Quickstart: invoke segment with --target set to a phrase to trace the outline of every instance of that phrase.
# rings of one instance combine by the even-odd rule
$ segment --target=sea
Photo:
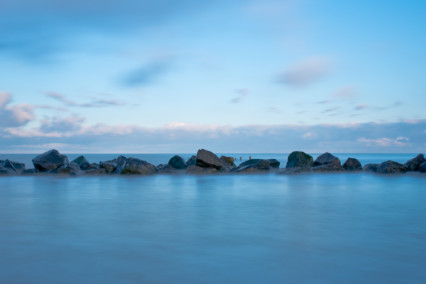
[[[274,174],[189,176],[185,175],[122,176],[22,176],[0,177],[0,283],[237,283],[287,283],[291,284],[362,283],[426,283],[426,174],[412,173],[388,176],[365,173],[316,173],[286,176]],[[394,160],[400,162],[413,158],[416,154],[336,154],[343,161],[348,157],[358,158],[362,164]],[[155,164],[166,163],[173,154],[127,154]],[[226,154],[242,160],[250,158],[276,158],[285,166],[287,154]],[[23,162],[30,168],[33,155],[3,154],[0,157]],[[115,158],[117,154],[85,155],[91,163]]]

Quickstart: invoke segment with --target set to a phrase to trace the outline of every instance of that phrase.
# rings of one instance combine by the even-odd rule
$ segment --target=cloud
[[[352,99],[357,97],[358,95],[354,86],[346,86],[344,87],[339,89],[334,93],[332,97],[338,99]]]
[[[315,83],[330,73],[331,69],[331,61],[324,57],[312,57],[296,63],[287,70],[280,76],[279,81],[280,82],[289,86],[298,88],[302,88],[307,87]]]
[[[171,0],[81,0],[66,1],[48,0],[1,0],[0,5],[0,52],[11,54],[28,61],[45,61],[59,51],[68,50],[79,47],[78,44],[69,44],[71,40],[75,40],[76,37],[87,34],[103,34],[107,36],[129,34],[149,28],[151,29],[173,21],[177,18],[195,15],[203,11],[208,11],[211,6],[225,1],[219,0],[212,4],[208,1],[186,0],[177,1]]]
[[[236,127],[220,125],[205,125],[176,122],[157,128],[148,128],[135,125],[108,125],[104,124],[84,125],[83,118],[64,117],[66,118],[55,117],[44,120],[41,126],[33,128],[24,127],[6,128],[0,136],[0,148],[5,152],[17,152],[22,151],[23,144],[28,152],[40,150],[37,145],[56,143],[70,145],[60,151],[67,151],[92,153],[101,152],[123,152],[131,153],[139,152],[168,153],[172,152],[181,153],[192,153],[201,148],[206,148],[218,152],[259,152],[284,153],[299,149],[313,153],[323,152],[327,151],[337,153],[370,152],[379,153],[402,152],[411,153],[424,151],[424,144],[426,140],[426,120],[413,121],[409,123],[404,122],[390,123],[366,123],[307,125],[249,125]],[[34,145],[33,150],[29,145]]]
[[[236,91],[237,95],[238,96],[234,98],[230,101],[233,103],[241,103],[244,98],[249,95],[249,93],[248,89],[242,88],[243,89],[237,89]]]
[[[46,96],[54,99],[64,104],[65,106],[70,107],[76,107],[95,108],[113,106],[121,106],[125,105],[125,103],[120,101],[115,100],[99,99],[94,99],[89,102],[83,103],[78,103],[72,100],[68,99],[65,95],[54,92],[47,92]],[[41,108],[50,108],[47,106],[41,106]]]
[[[360,104],[356,106],[355,106],[354,110],[355,110],[359,111],[367,109],[369,106],[366,104]]]
[[[0,92],[0,128],[11,127],[15,127],[24,125],[30,121],[35,119],[34,112],[33,114],[34,107],[30,105],[26,104],[10,105],[12,98],[12,94],[3,92]]]
[[[369,139],[362,137],[356,140],[359,142],[364,143],[369,146],[374,145],[382,147],[398,146],[401,147],[408,146],[412,146],[410,145],[412,144],[407,142],[411,140],[410,139],[406,137],[386,138],[387,137],[381,138]]]
[[[162,59],[158,60],[154,60],[130,72],[126,75],[122,81],[123,85],[130,87],[135,87],[142,86],[154,83],[157,80],[171,69],[172,62],[171,59]]]

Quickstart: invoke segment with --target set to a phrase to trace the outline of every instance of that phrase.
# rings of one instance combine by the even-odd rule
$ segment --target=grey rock
[[[68,160],[67,156],[60,154],[57,150],[53,149],[51,150],[39,155],[32,159],[33,164],[36,169],[43,172],[55,170],[63,166],[69,165],[68,164]]]
[[[171,165],[167,164],[159,164],[156,168],[158,173],[163,174],[172,174],[176,173],[181,170],[178,170],[172,167]]]
[[[277,160],[273,159],[251,159],[240,164],[239,166],[232,170],[233,172],[248,173],[266,172],[272,169],[279,167],[279,163]],[[278,167],[277,165],[278,162]]]
[[[377,167],[378,169],[379,164],[366,164],[365,166],[364,164],[363,171],[370,172],[377,172]]]
[[[105,168],[90,168],[84,172],[87,175],[103,175],[107,174],[107,172]]]
[[[203,149],[199,150],[198,149],[197,156],[196,165],[203,168],[214,168],[219,171],[223,169],[223,164],[221,160],[213,153],[207,150]]]
[[[289,154],[286,168],[298,167],[307,168],[313,166],[313,157],[301,151],[295,151]]]
[[[404,164],[405,168],[406,166],[407,171],[418,171],[420,167],[420,165],[424,163],[426,161],[423,154],[418,154],[415,158],[411,159]]]
[[[313,170],[316,171],[339,171],[343,170],[341,163],[339,159],[333,155],[327,152],[318,157],[314,162],[313,166],[314,166]]]
[[[281,169],[278,171],[278,174],[289,175],[304,173],[310,172],[311,170],[311,168],[309,167],[291,167],[287,168]]]
[[[78,165],[81,170],[86,170],[90,168],[90,164],[84,156],[80,156],[76,158],[70,163],[74,163]]]
[[[377,173],[387,174],[404,173],[407,171],[406,167],[403,165],[399,163],[392,161],[388,160],[380,164],[379,165],[377,169]]]
[[[426,162],[422,163],[419,167],[419,172],[426,173]]]
[[[104,168],[108,174],[116,173],[120,173],[122,171],[123,167],[126,162],[127,158],[123,156],[120,156],[115,159],[109,161],[101,162],[99,163],[100,168]]]
[[[6,160],[2,161],[0,161],[0,166],[12,171],[12,173],[19,174],[21,174],[25,169],[25,164],[8,160],[7,158]]]
[[[157,172],[157,170],[155,166],[145,161],[135,158],[130,157],[126,160],[121,171],[121,174],[130,174],[147,175],[151,175]]]
[[[180,170],[186,168],[186,164],[183,158],[177,155],[175,155],[169,160],[168,165],[170,165],[172,168]]]
[[[0,167],[0,176],[16,175],[14,174],[16,174],[15,171],[12,170],[12,169],[1,166]]]
[[[197,157],[194,155],[192,156],[188,159],[186,163],[186,167],[193,166],[191,165],[196,165],[196,163]]]
[[[220,158],[220,160],[221,160],[226,163],[229,167],[233,168],[236,167],[235,162],[234,164],[235,159],[233,157],[223,156],[223,154]]]
[[[33,175],[38,173],[39,172],[38,170],[34,168],[29,168],[31,169],[26,169],[21,173],[24,175]]]
[[[196,165],[191,165],[193,166],[189,166],[186,171],[189,174],[199,175],[210,174],[214,174],[218,172],[219,171],[215,168],[211,167],[200,167]]]
[[[360,171],[362,170],[362,166],[358,159],[352,158],[348,158],[343,165],[343,168],[347,171]]]

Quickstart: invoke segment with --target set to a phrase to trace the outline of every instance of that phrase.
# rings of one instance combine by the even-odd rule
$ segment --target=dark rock
[[[316,171],[338,171],[343,170],[341,163],[339,159],[333,155],[327,152],[318,157],[315,161],[313,165],[314,166],[313,170]]]
[[[275,168],[279,167],[279,163],[277,160],[273,159],[251,159],[240,164],[240,165],[231,171],[236,172],[244,172],[248,173],[261,172],[266,172],[270,170],[271,168]],[[277,165],[278,162],[278,167]],[[272,164],[273,166],[270,165]]]
[[[76,158],[70,163],[74,163],[78,165],[81,170],[86,170],[90,168],[90,164],[84,156],[80,156]]]
[[[270,159],[266,160],[270,163],[270,167],[274,169],[275,169],[279,168],[280,164],[280,162],[278,160],[274,159]]]
[[[57,150],[53,149],[51,150],[46,152],[32,159],[32,161],[36,169],[43,172],[44,171],[48,171],[55,170],[62,166],[67,165],[68,165],[68,160],[67,156],[60,154]]]
[[[218,172],[219,171],[215,168],[211,167],[200,167],[196,165],[191,165],[193,166],[189,166],[186,171],[189,174],[201,175],[206,174],[213,174]]]
[[[232,168],[236,167],[235,162],[234,164],[235,159],[232,157],[225,156],[221,156],[220,159],[221,160],[226,163],[226,164]]]
[[[426,173],[426,162],[422,163],[419,167],[419,171],[423,173]]]
[[[128,158],[125,162],[121,171],[121,174],[132,174],[145,175],[149,175],[153,174],[157,172],[157,170],[155,166],[145,161],[135,158]]]
[[[278,172],[278,174],[282,174],[287,175],[297,174],[309,172],[311,171],[311,168],[309,167],[290,167],[288,168],[280,169]]]
[[[68,169],[69,168],[75,171],[79,171],[81,170],[81,166],[78,164],[74,162],[72,162],[68,165]]]
[[[196,165],[203,168],[210,168],[210,167],[214,168],[218,170],[222,170],[223,166],[223,164],[221,160],[213,153],[207,150],[201,149],[202,150],[198,150],[197,155]]]
[[[100,168],[104,168],[108,174],[115,173],[119,173],[122,171],[123,167],[126,162],[127,158],[123,156],[120,156],[115,159],[109,161],[101,162],[100,163]]]
[[[170,174],[177,173],[178,171],[170,165],[168,164],[159,164],[156,168],[158,173],[163,174]]]
[[[313,160],[312,156],[300,151],[293,151],[288,157],[286,168],[296,167],[300,167],[304,168],[311,167],[313,164]]]
[[[388,174],[401,173],[405,173],[407,170],[405,166],[399,163],[392,161],[388,160],[380,164],[379,165],[377,169],[377,173]]]
[[[24,175],[30,175],[37,174],[38,172],[38,170],[34,168],[30,168],[32,169],[26,169],[21,173]]]
[[[418,154],[415,158],[411,159],[404,164],[405,168],[406,166],[407,171],[418,171],[421,164],[425,162],[426,162],[426,161],[423,154]]]
[[[107,174],[107,172],[105,168],[90,168],[84,172],[87,175],[103,175]]]
[[[193,166],[191,165],[196,165],[196,163],[197,157],[194,155],[192,156],[188,159],[186,163],[186,167]]]
[[[5,168],[5,170],[10,171],[12,175],[13,174],[21,174],[25,169],[25,164],[8,160],[8,159],[4,160],[0,160],[0,167]]]
[[[348,158],[343,165],[343,168],[348,171],[360,171],[362,170],[362,166],[358,159],[352,158]]]
[[[379,164],[366,164],[365,166],[364,164],[363,171],[370,172],[377,172],[377,167],[378,169]]]
[[[177,155],[175,155],[169,160],[168,165],[175,169],[185,169],[186,167],[186,166],[185,162],[183,158]]]
[[[1,166],[0,167],[0,175],[12,175],[16,174],[15,171],[12,170],[12,169]]]

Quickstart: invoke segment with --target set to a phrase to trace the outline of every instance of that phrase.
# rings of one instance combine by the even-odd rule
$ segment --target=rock
[[[135,158],[128,158],[123,166],[123,169],[121,170],[121,174],[134,174],[145,175],[149,175],[153,174],[157,172],[157,170],[155,166],[145,161]]]
[[[189,166],[186,171],[189,174],[201,175],[204,174],[213,174],[218,172],[219,171],[215,168],[211,167],[200,167],[196,165],[191,165],[193,166]]]
[[[426,162],[422,163],[419,167],[419,171],[423,173],[426,173]]]
[[[415,158],[411,159],[404,164],[405,168],[406,166],[407,171],[418,171],[422,163],[426,162],[426,161],[423,154],[418,154]]]
[[[50,173],[62,174],[67,175],[78,175],[80,171],[80,169],[75,169],[75,167],[65,166],[63,166],[55,170],[50,171]],[[76,165],[75,163],[74,165]]]
[[[1,166],[0,167],[0,175],[12,175],[16,174],[15,171],[12,170],[12,169]]]
[[[90,164],[84,156],[80,156],[76,158],[70,163],[74,163],[78,165],[81,170],[86,170],[90,168]]]
[[[168,165],[170,165],[172,168],[180,170],[180,169],[184,169],[186,168],[186,164],[183,158],[177,155],[175,155],[169,160]]]
[[[287,175],[299,174],[303,173],[310,172],[312,171],[310,167],[289,167],[291,168],[285,168],[281,169],[276,173],[280,174]]]
[[[362,166],[358,159],[352,158],[348,158],[343,165],[343,168],[347,171],[360,171],[362,170]]]
[[[197,157],[194,155],[192,156],[188,159],[186,163],[186,167],[193,166],[191,165],[196,165],[196,163]]]
[[[8,160],[7,158],[6,160],[2,161],[0,161],[0,167],[3,167],[7,169],[12,171],[13,173],[17,174],[21,174],[25,169],[25,164]]]
[[[274,169],[275,169],[279,168],[280,164],[280,162],[278,160],[274,159],[270,159],[266,160],[270,163],[270,167]]]
[[[84,172],[87,175],[103,175],[107,174],[107,172],[105,168],[90,168]]]
[[[32,169],[26,169],[21,173],[24,175],[33,175],[38,173],[38,170],[34,168],[30,168]]]
[[[120,156],[115,159],[109,161],[101,162],[100,163],[100,168],[104,168],[108,174],[115,173],[120,173],[122,170],[127,158],[123,156]]]
[[[231,168],[236,167],[235,162],[234,164],[235,159],[232,157],[225,156],[221,156],[220,159],[221,160],[231,167]]]
[[[158,173],[163,174],[170,174],[177,173],[178,170],[177,170],[170,165],[168,164],[159,164],[156,168]]]
[[[69,168],[75,171],[79,171],[81,170],[81,166],[78,164],[74,162],[72,162],[68,165],[68,169]]]
[[[333,155],[327,152],[318,157],[315,161],[313,165],[314,166],[313,170],[316,171],[338,171],[343,170],[341,163],[339,159]]]
[[[251,159],[240,164],[240,165],[231,171],[236,172],[244,172],[249,173],[260,172],[264,172],[268,171],[272,168],[276,168],[277,166],[277,161],[279,167],[279,163],[277,160],[273,159],[268,159],[270,160],[264,159]],[[270,166],[272,162],[273,166]]]
[[[57,150],[53,149],[51,150],[46,152],[32,159],[32,161],[36,169],[43,172],[54,170],[58,169],[59,167],[68,165],[68,160],[67,156],[60,154]]]
[[[405,166],[399,163],[392,161],[388,160],[380,164],[379,165],[377,169],[377,173],[388,174],[401,173],[405,173],[407,170]]]
[[[370,172],[377,172],[377,167],[378,169],[379,164],[367,164],[363,167],[363,171]]]
[[[313,160],[312,156],[300,151],[293,151],[288,157],[286,168],[298,167],[305,168],[311,167],[313,164]]]
[[[201,149],[202,150],[198,150],[197,155],[196,165],[203,168],[214,168],[217,170],[222,170],[223,166],[222,161],[213,153],[207,150]]]

